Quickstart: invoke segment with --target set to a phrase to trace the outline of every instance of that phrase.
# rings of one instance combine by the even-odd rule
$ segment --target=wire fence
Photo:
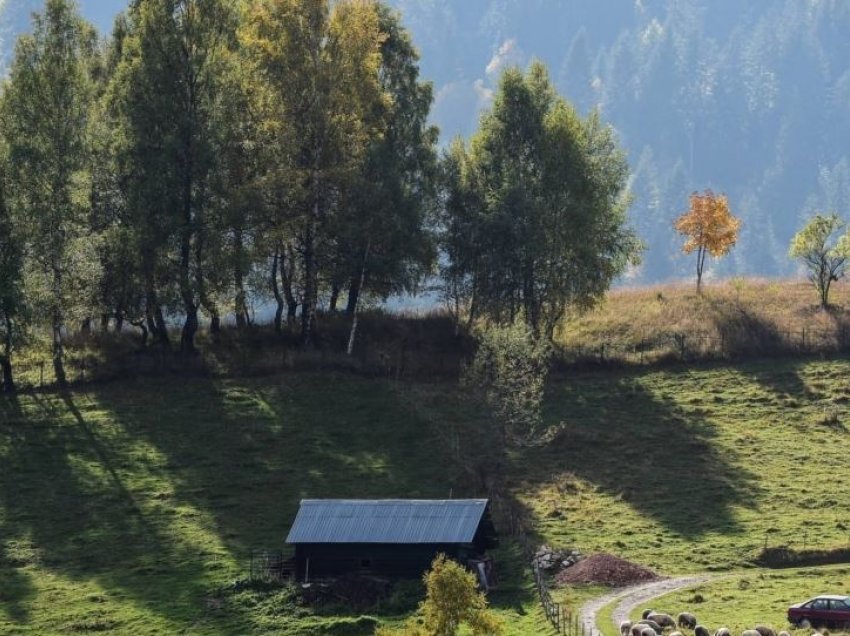
[[[359,348],[353,357],[329,348],[306,350],[277,342],[246,343],[226,349],[211,347],[199,354],[189,356],[155,347],[111,355],[80,355],[74,352],[66,356],[64,364],[67,384],[74,385],[125,378],[178,374],[182,376],[233,377],[254,377],[294,370],[350,372],[371,377],[380,377],[393,380],[458,376],[469,352],[417,347],[404,341]],[[555,347],[555,369],[599,365],[657,366],[665,363],[752,359],[764,357],[847,353],[850,349],[850,329],[841,326],[834,329],[812,329],[786,330],[761,328],[750,332],[732,331],[725,333],[690,332],[657,334],[644,338],[625,337],[608,339],[593,345],[572,344]],[[52,360],[46,358],[13,363],[15,383],[22,390],[51,388],[57,385]]]
[[[501,496],[496,493],[490,493],[490,499],[494,516],[498,518],[500,527],[519,545],[526,563],[531,563],[535,593],[547,620],[558,636],[601,636],[600,632],[592,625],[585,625],[580,614],[566,604],[554,600],[552,593],[552,584],[548,575],[540,568],[536,558],[537,544],[529,535],[527,524],[527,516],[515,501]]]
[[[642,337],[638,336],[605,339],[592,345],[570,344],[557,349],[558,360],[565,365],[595,363],[601,364],[622,363],[644,366],[673,361],[703,361],[793,355],[830,354],[847,352],[850,348],[850,329],[841,325],[833,329],[777,329],[761,325],[757,328],[715,333],[701,331],[665,333]]]
[[[279,550],[260,549],[262,550],[251,550],[249,560],[249,580],[255,581],[279,583],[285,581],[294,580],[296,574],[294,557]]]
[[[309,350],[279,345],[257,347],[247,346],[238,350],[218,351],[213,349],[193,355],[186,355],[153,347],[128,354],[124,353],[112,356],[65,357],[63,366],[67,385],[72,386],[130,378],[167,376],[224,378],[259,377],[294,371],[348,372],[364,376],[399,381],[403,379],[439,377],[457,377],[463,356],[459,353],[420,352],[405,346],[365,348],[350,356],[343,352],[324,348]],[[20,362],[13,360],[13,372],[16,388],[23,391],[55,388],[59,384],[52,359],[45,358]]]

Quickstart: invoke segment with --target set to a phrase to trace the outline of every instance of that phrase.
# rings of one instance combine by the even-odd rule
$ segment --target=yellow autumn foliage
[[[688,237],[682,249],[687,255],[701,248],[715,257],[726,255],[736,244],[742,221],[731,214],[727,195],[715,195],[710,189],[704,192],[691,194],[689,211],[678,218],[675,224],[675,230]]]
[[[731,213],[727,195],[715,195],[710,189],[702,193],[695,192],[691,195],[689,211],[678,218],[674,224],[675,229],[687,238],[682,248],[685,254],[697,253],[697,290],[701,292],[702,278],[707,254],[717,257],[725,256],[737,242],[742,221]]]

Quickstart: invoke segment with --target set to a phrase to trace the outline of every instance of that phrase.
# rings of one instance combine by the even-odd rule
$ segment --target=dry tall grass
[[[688,348],[694,352],[709,349],[725,354],[780,353],[791,350],[822,351],[850,347],[850,284],[837,284],[831,296],[832,307],[827,311],[819,309],[816,292],[807,281],[786,281],[738,278],[705,286],[702,295],[697,295],[693,284],[681,283],[613,291],[599,308],[584,315],[566,320],[556,338],[566,349],[591,351],[606,347],[645,347],[662,339],[686,338]]]

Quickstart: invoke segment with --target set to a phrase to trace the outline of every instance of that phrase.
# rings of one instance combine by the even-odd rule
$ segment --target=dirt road
[[[660,596],[707,582],[716,578],[711,575],[695,575],[693,576],[662,579],[629,587],[616,589],[603,596],[588,602],[581,608],[581,620],[587,635],[594,636],[600,634],[597,624],[598,613],[604,607],[611,603],[619,601],[614,610],[612,618],[616,628],[621,622],[627,620],[630,613],[638,606],[651,606],[650,601]]]

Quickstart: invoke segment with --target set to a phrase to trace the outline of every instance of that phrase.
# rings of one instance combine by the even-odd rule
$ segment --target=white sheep
[[[761,636],[758,631],[757,631],[753,629],[749,629],[742,632],[741,636]]]
[[[701,625],[697,625],[694,629],[694,636],[711,636],[710,632],[705,626]]]
[[[621,636],[629,636],[632,626],[632,621],[624,621],[620,623],[619,629]]]
[[[650,627],[645,627],[641,632],[641,636],[658,636],[657,632],[653,629]]]
[[[729,629],[725,627],[721,627],[715,632],[715,636],[731,636],[731,633]]]

